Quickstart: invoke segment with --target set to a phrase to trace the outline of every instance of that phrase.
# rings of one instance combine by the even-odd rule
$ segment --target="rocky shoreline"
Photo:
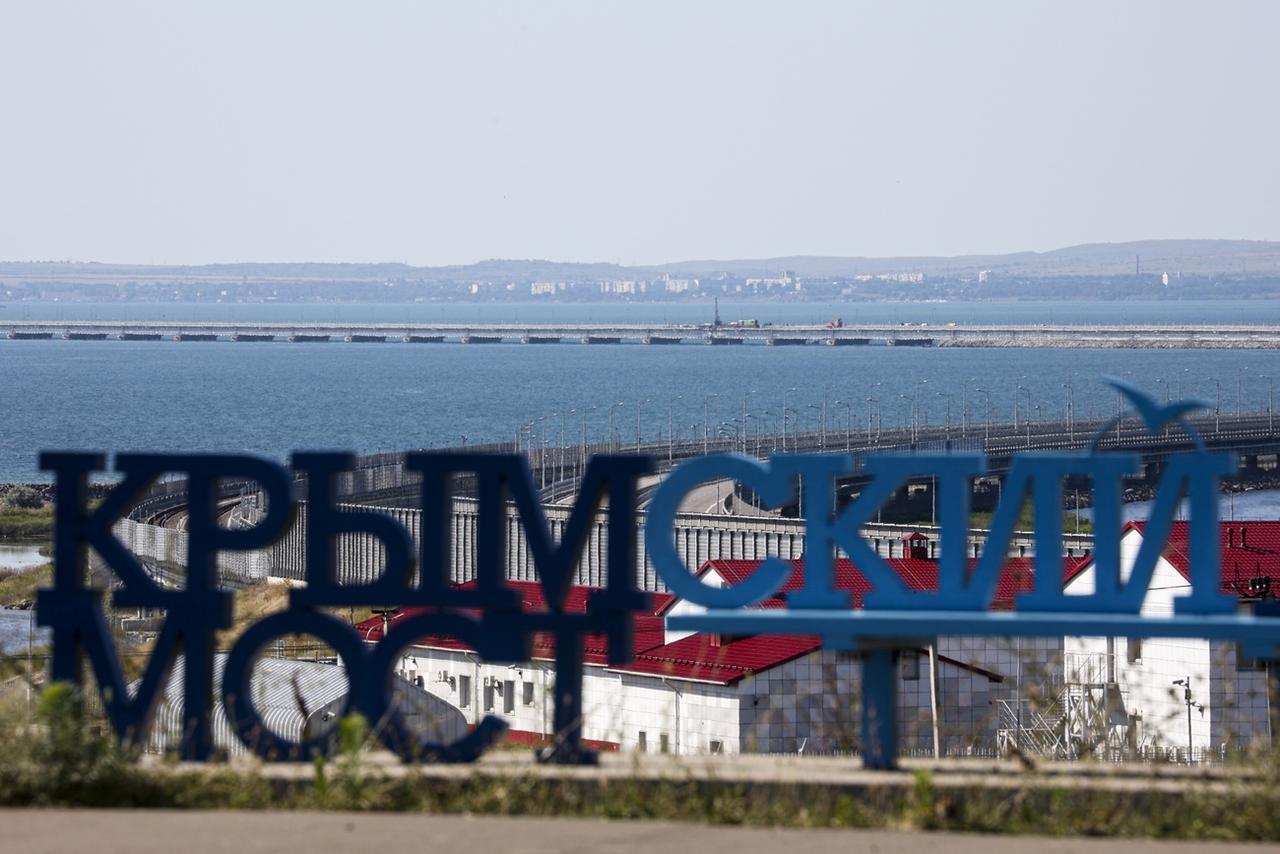
[[[1104,337],[1066,337],[1030,334],[1004,336],[937,338],[934,343],[939,347],[980,348],[1047,348],[1070,349],[1192,349],[1215,350],[1267,350],[1280,349],[1280,337],[1263,339],[1204,339],[1134,338]]]

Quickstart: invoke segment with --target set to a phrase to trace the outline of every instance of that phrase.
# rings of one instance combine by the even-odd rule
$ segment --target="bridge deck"
[[[1280,348],[1280,325],[1223,324],[1029,325],[1009,324],[921,325],[855,324],[834,329],[816,325],[788,325],[741,327],[682,324],[383,323],[156,321],[78,321],[8,320],[0,324],[0,338],[15,340],[175,340],[184,342],[217,340],[301,342],[333,339],[355,343],[387,340],[410,343],[495,343],[638,344],[659,345],[725,343],[738,340],[759,344],[932,346],[951,347],[1004,347],[1269,349]]]

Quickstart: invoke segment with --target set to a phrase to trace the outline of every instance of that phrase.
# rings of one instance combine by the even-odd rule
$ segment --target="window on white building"
[[[533,706],[535,699],[535,694],[534,683],[531,681],[524,681],[522,689],[523,693],[523,702],[525,706]]]
[[[459,675],[458,680],[459,704],[461,708],[469,708],[471,704],[471,677],[468,675]]]
[[[920,656],[918,652],[912,651],[906,651],[901,654],[900,661],[901,675],[904,680],[918,680],[920,677]]]
[[[669,736],[665,733],[661,733],[659,737],[659,752],[665,754],[670,752]]]
[[[1126,645],[1126,657],[1129,664],[1141,663],[1142,659],[1142,639],[1138,638],[1128,638]]]
[[[723,754],[723,742],[718,740],[710,740],[710,753],[715,754]]]
[[[493,681],[486,679],[483,689],[483,707],[484,711],[493,711],[495,703],[494,699],[495,689],[495,685]]]
[[[515,705],[515,682],[511,680],[506,680],[503,685],[503,709],[504,713],[510,713],[514,711]]]
[[[638,731],[637,750],[640,752],[647,752],[647,733],[644,731]]]

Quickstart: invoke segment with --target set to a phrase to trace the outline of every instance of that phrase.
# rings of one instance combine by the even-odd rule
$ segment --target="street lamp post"
[[[809,404],[807,408],[815,410],[819,417],[820,441],[820,448],[825,451],[826,448],[825,412],[825,407],[820,407],[815,404]]]
[[[615,451],[614,414],[614,409],[626,406],[624,402],[617,402],[608,406],[608,435],[607,440],[610,453]]]
[[[951,434],[951,416],[953,395],[949,392],[940,392],[935,393],[940,397],[944,398],[946,403],[944,427],[945,429],[945,436],[949,441]]]
[[[1074,388],[1073,379],[1069,379],[1064,385],[1068,395],[1067,400],[1067,421],[1070,443],[1074,445]]]
[[[578,476],[585,471],[587,459],[587,413],[595,411],[598,407],[595,405],[583,409],[581,413],[581,442],[579,460],[579,471]]]
[[[565,470],[566,454],[565,439],[567,431],[566,426],[567,417],[576,413],[576,408],[571,408],[566,412],[562,411],[560,414],[560,423],[558,458],[558,479],[562,481],[565,477]]]
[[[637,454],[640,453],[642,441],[642,426],[641,428],[643,406],[647,403],[652,402],[650,398],[636,401],[636,440],[635,449]]]
[[[911,398],[912,405],[911,412],[911,436],[913,444],[917,439],[918,435],[920,407],[919,402],[919,396],[920,386],[927,383],[927,379],[917,379],[913,386]]]
[[[1268,384],[1268,429],[1269,433],[1274,432],[1273,416],[1274,410],[1274,380],[1271,376],[1267,376]]]
[[[716,393],[710,393],[703,396],[704,412],[703,427],[704,449],[704,457],[709,453],[709,437],[708,410],[709,399],[720,396]]]
[[[673,417],[673,406],[674,400],[681,400],[684,395],[676,395],[675,398],[669,398],[668,403],[668,423],[667,427],[668,447],[668,465],[670,468],[673,464],[673,450],[674,440]]]
[[[760,452],[760,424],[761,418],[753,412],[747,414],[747,424],[749,425],[751,442],[750,447],[754,449],[754,455],[759,458]],[[744,455],[748,450],[745,435],[744,436]]]
[[[978,388],[974,390],[984,395],[986,402],[986,406],[985,429],[984,438],[989,441],[990,435],[992,412],[992,403],[990,391],[983,388]]]
[[[851,450],[851,446],[853,425],[853,407],[852,403],[842,400],[835,400],[834,405],[838,407],[842,406],[846,408],[847,412],[846,425],[846,445],[845,450]],[[838,428],[838,420],[837,422],[837,430]]]
[[[1219,433],[1220,425],[1221,395],[1221,384],[1220,380],[1215,378],[1215,430],[1215,434]]]
[[[796,391],[796,387],[791,387],[783,391],[782,396],[782,450],[784,454],[787,449],[787,397],[788,393]]]
[[[1028,447],[1030,446],[1031,438],[1032,393],[1030,388],[1026,386],[1018,385],[1016,391],[1025,391],[1027,398],[1027,403],[1024,420],[1026,427],[1026,432]],[[1017,395],[1015,391],[1015,400]]]

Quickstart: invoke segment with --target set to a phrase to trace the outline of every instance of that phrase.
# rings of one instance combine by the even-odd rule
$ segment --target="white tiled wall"
[[[687,754],[710,752],[712,740],[719,742],[724,753],[739,751],[738,693],[735,687],[622,672],[595,665],[586,665],[583,676],[583,739],[619,744],[624,749],[635,749],[641,732],[645,732],[649,751],[658,752],[665,733],[670,752]],[[405,676],[423,676],[425,689],[461,709],[471,725],[489,713],[503,718],[517,731],[550,735],[553,728],[554,666],[541,660],[514,666],[477,662],[473,656],[458,651],[414,646],[406,659]],[[494,694],[494,709],[484,709],[484,679],[514,682],[514,709],[506,713],[502,695]],[[462,708],[459,677],[466,673],[472,680],[471,705]],[[524,704],[523,681],[534,684],[534,703]],[[453,678],[453,683],[439,681],[439,672],[445,671]]]

